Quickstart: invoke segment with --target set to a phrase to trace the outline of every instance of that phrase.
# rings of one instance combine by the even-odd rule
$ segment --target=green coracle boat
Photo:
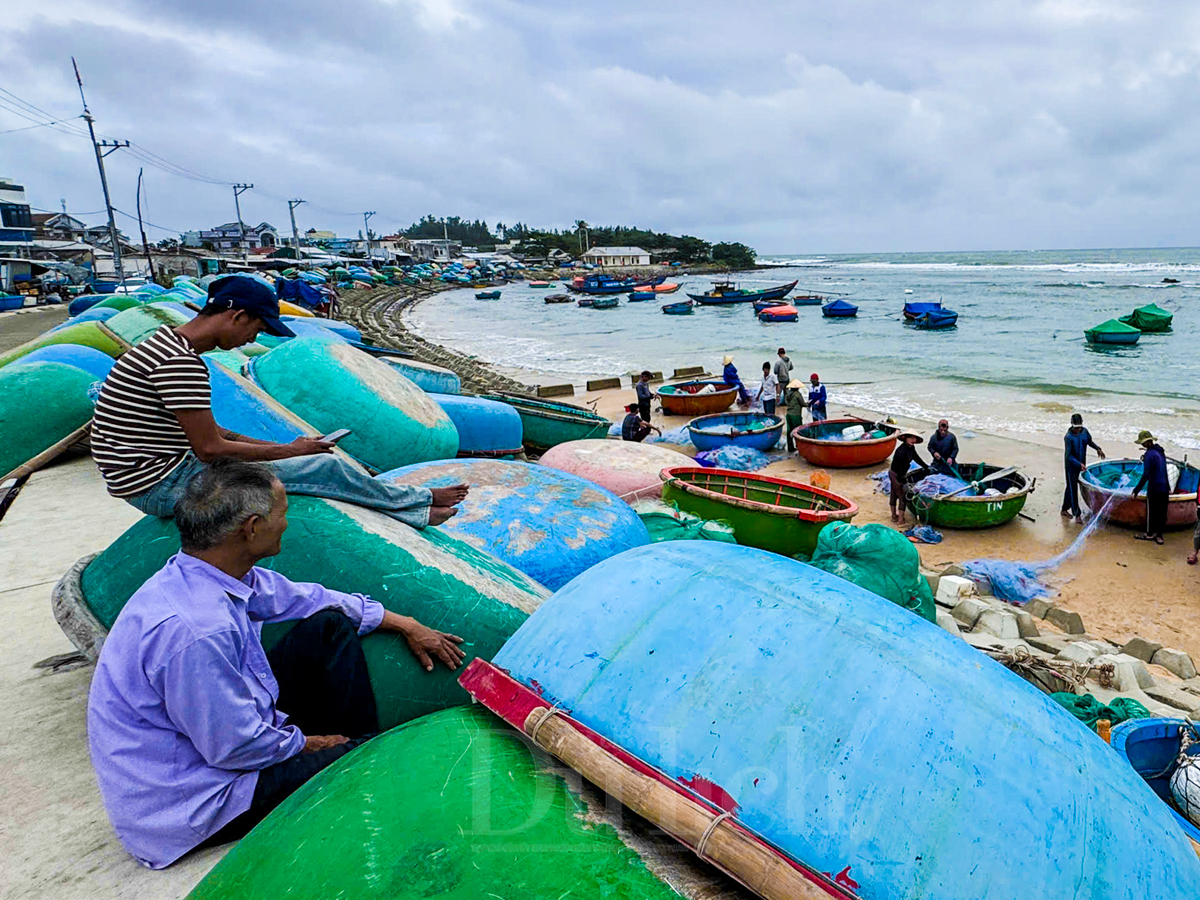
[[[521,417],[523,429],[522,441],[525,448],[539,454],[559,444],[571,441],[604,438],[612,424],[609,420],[589,409],[577,405],[544,400],[503,392],[478,395],[486,399],[499,401],[514,407]]]
[[[120,357],[131,345],[116,335],[103,323],[96,321],[88,321],[49,331],[28,342],[10,350],[0,355],[0,367],[5,366],[40,348],[60,344],[72,344],[89,347],[99,350],[114,358]]]
[[[1160,333],[1170,331],[1172,327],[1173,314],[1152,303],[1135,309],[1131,314],[1121,317],[1118,321],[1147,333]]]
[[[1034,491],[1036,482],[1019,471],[989,483],[985,486],[1001,491],[999,496],[972,496],[967,493],[951,496],[941,495],[930,497],[915,494],[908,499],[908,507],[920,522],[937,527],[956,529],[980,529],[1003,525],[1015,518],[1025,506],[1028,495]],[[960,463],[958,469],[974,481],[1002,470],[1000,466],[982,464]]]
[[[664,483],[662,499],[705,519],[726,521],[733,526],[737,543],[789,556],[813,554],[820,531],[835,521],[849,522],[859,509],[854,502],[831,492],[788,480],[716,468],[676,467],[663,470],[660,475]]]

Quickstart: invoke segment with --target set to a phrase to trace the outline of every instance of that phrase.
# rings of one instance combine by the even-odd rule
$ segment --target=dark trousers
[[[776,405],[776,400],[763,398],[763,407],[765,415],[772,415],[775,413]]]
[[[296,624],[267,655],[280,690],[277,707],[306,735],[342,735],[351,739],[348,743],[311,753],[302,753],[261,770],[250,807],[207,839],[200,847],[213,846],[240,839],[282,802],[309,779],[379,731],[376,704],[356,626],[339,610],[324,610]]]
[[[1165,529],[1170,495],[1166,492],[1155,492],[1147,491],[1146,497],[1147,505],[1147,534],[1154,536],[1162,536]]]
[[[794,429],[801,427],[803,424],[803,417],[802,413],[796,413],[788,412],[786,416],[787,448],[790,453],[795,450],[795,444],[792,433]]]
[[[893,514],[904,515],[906,508],[906,502],[905,498],[906,486],[902,478],[893,470],[889,468],[889,505]]]
[[[651,403],[650,399],[638,399],[638,410],[640,418],[645,422],[649,423],[651,420]]]
[[[1066,469],[1066,487],[1062,507],[1064,512],[1069,510],[1074,516],[1079,517],[1081,513],[1078,494],[1078,487],[1081,469],[1077,467],[1068,465]]]

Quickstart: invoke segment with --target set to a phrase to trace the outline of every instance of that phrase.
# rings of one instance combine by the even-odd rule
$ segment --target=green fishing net
[[[823,529],[818,537],[816,549],[809,564],[840,577],[895,603],[931,622],[936,622],[936,612],[932,592],[926,579],[920,572],[920,557],[914,545],[899,532],[880,524],[856,526],[845,523],[836,523]]]

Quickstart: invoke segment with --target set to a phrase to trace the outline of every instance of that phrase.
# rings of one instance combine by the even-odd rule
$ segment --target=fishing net
[[[646,527],[652,543],[679,540],[711,540],[736,544],[733,527],[723,520],[705,520],[690,513],[679,510],[677,506],[655,499],[636,500],[632,505]]]
[[[937,621],[932,592],[926,579],[920,572],[920,557],[915,547],[899,532],[880,524],[856,526],[845,523],[836,523],[823,529],[818,536],[816,549],[809,563],[815,567],[838,576],[897,604],[931,622]]]
[[[1077,695],[1065,692],[1051,693],[1050,697],[1092,730],[1096,730],[1096,722],[1106,718],[1114,726],[1129,719],[1150,718],[1151,712],[1138,701],[1130,698],[1118,697],[1106,704],[1102,704],[1091,694]]]
[[[727,445],[716,449],[697,453],[694,457],[698,465],[740,471],[755,471],[786,457],[785,453],[778,452],[767,454],[751,448]]]
[[[1193,727],[1182,730],[1180,750],[1175,771],[1171,776],[1169,784],[1172,796],[1177,807],[1189,821],[1200,827],[1200,741],[1195,736]]]
[[[973,580],[989,587],[993,595],[1015,605],[1022,605],[1035,598],[1048,595],[1052,588],[1043,580],[1066,561],[1079,553],[1088,539],[1100,526],[1107,517],[1108,511],[1118,498],[1118,494],[1111,494],[1098,513],[1090,519],[1085,527],[1066,549],[1050,559],[1039,562],[1019,562],[997,559],[978,559],[963,564],[964,573]]]
[[[687,424],[676,428],[665,431],[661,434],[653,434],[646,438],[645,443],[666,443],[682,445],[689,445],[691,442]],[[620,434],[619,425],[616,429],[616,434]]]

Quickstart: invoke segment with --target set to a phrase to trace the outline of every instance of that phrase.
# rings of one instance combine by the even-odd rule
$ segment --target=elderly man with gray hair
[[[431,629],[361,594],[347,594],[310,583],[297,583],[255,564],[280,552],[288,505],[284,487],[269,467],[251,462],[219,460],[197,472],[174,507],[183,548],[133,595],[117,618],[102,648],[88,700],[88,729],[91,757],[108,814],[125,848],[147,867],[163,868],[194,848],[238,839],[308,779],[379,730],[376,706],[359,637],[377,629],[400,633],[427,672],[436,660],[453,670],[464,657],[458,637]],[[262,623],[301,619],[269,653],[261,643]]]

